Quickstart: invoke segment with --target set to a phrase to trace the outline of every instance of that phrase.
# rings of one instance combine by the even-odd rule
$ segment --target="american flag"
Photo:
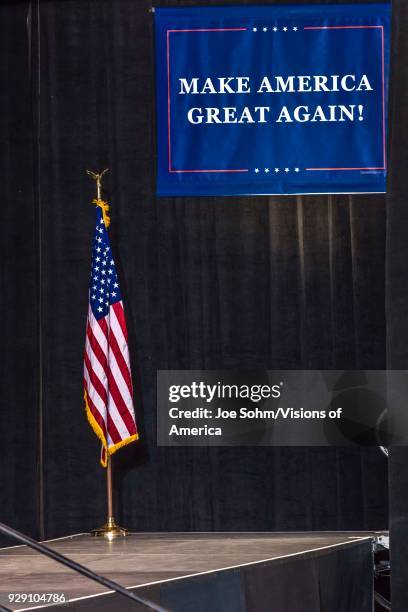
[[[102,442],[101,463],[106,468],[108,456],[120,448],[138,438],[133,402],[133,391],[129,357],[127,329],[122,298],[107,229],[108,219],[101,207],[107,204],[97,199],[96,223],[92,249],[92,263],[89,293],[89,301],[84,358],[84,394],[87,417],[93,429]]]

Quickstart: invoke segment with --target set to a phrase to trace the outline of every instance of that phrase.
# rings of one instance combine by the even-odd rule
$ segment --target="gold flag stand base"
[[[119,537],[124,537],[129,535],[128,529],[121,527],[117,525],[113,517],[108,517],[106,523],[102,526],[91,531],[91,535],[95,537],[103,537],[108,540],[112,540]]]

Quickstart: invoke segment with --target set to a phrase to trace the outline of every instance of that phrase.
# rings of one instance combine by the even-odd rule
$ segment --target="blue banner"
[[[158,158],[157,195],[223,195],[384,192],[386,179],[387,92],[389,65],[390,8],[388,4],[287,5],[185,8],[159,8],[155,13]]]

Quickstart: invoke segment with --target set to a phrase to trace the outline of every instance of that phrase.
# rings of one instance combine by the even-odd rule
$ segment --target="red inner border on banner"
[[[237,28],[217,28],[173,29],[167,30],[166,34],[167,38],[167,89],[168,125],[168,173],[237,173],[248,172],[248,169],[201,169],[177,170],[172,167],[171,144],[171,108],[170,85],[170,34],[184,32],[228,32],[247,31],[247,28],[241,27]],[[386,136],[385,113],[385,55],[384,32],[384,26],[376,25],[361,25],[359,26],[305,26],[303,30],[313,31],[322,30],[345,29],[379,29],[381,33],[382,78],[382,125],[383,147],[383,167],[313,167],[305,168],[306,171],[351,171],[374,170],[386,170]]]

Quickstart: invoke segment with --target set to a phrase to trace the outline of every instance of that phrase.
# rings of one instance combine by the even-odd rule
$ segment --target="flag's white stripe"
[[[117,408],[113,397],[109,392],[108,401],[108,411],[120,435],[121,439],[129,438],[130,434]]]
[[[135,420],[133,401],[129,388],[118,365],[115,353],[111,347],[109,354],[109,364],[118,387],[120,393],[128,411],[130,417],[134,422]],[[123,334],[122,329],[112,306],[110,308],[110,333],[115,337],[118,348],[124,359],[129,376],[130,381],[131,379],[129,357],[127,341]]]
[[[89,317],[90,326],[96,339],[97,339],[100,346],[103,352],[107,355],[108,351],[108,341],[99,323],[94,316],[90,308]],[[106,316],[105,319],[106,321]]]
[[[131,381],[130,362],[127,342],[123,334],[122,329],[113,308],[110,307],[109,317],[110,333],[113,333],[116,339],[119,349],[122,354],[128,370],[130,379]],[[90,322],[92,331],[102,350],[109,357],[113,352],[108,346],[108,342],[99,324],[94,317],[93,313],[90,311]],[[129,392],[129,389],[117,364],[116,357],[115,358],[116,369],[119,371],[120,377],[115,374],[115,378],[120,389],[125,386],[127,390],[127,395],[131,400],[127,399],[125,392],[121,393],[126,404],[133,406],[133,402]]]
[[[107,362],[108,349],[108,345],[107,341],[104,341],[105,336],[98,323],[95,327],[89,326],[90,332],[99,345],[101,352],[105,357]],[[90,340],[88,338],[88,333],[86,336],[86,341],[91,346]],[[95,353],[95,357],[97,360],[97,356]]]
[[[117,385],[124,402],[131,413],[133,419],[134,418],[133,403],[132,397],[131,397],[128,386],[124,378],[117,362],[115,354],[113,350],[109,350],[109,366],[115,379]],[[113,329],[111,329],[111,334],[113,334]]]
[[[107,375],[100,362],[93,350],[88,338],[86,338],[85,347],[86,355],[87,353],[92,368],[105,390],[107,395],[108,389],[108,380]]]
[[[111,305],[110,310],[111,327],[115,329],[115,335],[118,342],[119,346],[127,349],[127,340],[124,335],[119,321],[116,315],[115,309]],[[120,307],[123,313],[124,312],[123,305],[122,301],[115,303],[115,307]]]
[[[88,370],[84,363],[84,377],[87,383],[87,391],[95,407],[98,411],[106,424],[106,408],[105,404],[99,394],[96,390],[92,384]]]
[[[102,353],[107,357],[108,369],[115,380],[119,392],[121,396],[131,419],[134,420],[134,411],[132,398],[125,380],[119,367],[113,351],[109,346],[108,340],[93,313],[91,307],[89,307],[88,320],[91,330],[101,349]],[[108,405],[104,407],[104,412],[100,414],[102,415],[107,425],[107,413],[111,418],[121,439],[129,438],[130,434],[125,423],[109,390],[109,382],[106,376],[105,372],[92,348],[88,338],[87,337],[85,347],[89,359],[94,372],[107,392],[108,401]],[[114,332],[119,348],[123,356],[130,375],[129,358],[128,346],[119,323],[112,307],[110,307],[109,314],[105,318],[110,333]],[[95,389],[93,392],[99,400],[98,409],[101,413],[100,407],[102,402],[98,393]],[[108,446],[112,446],[114,443],[108,433]],[[93,388],[88,376],[88,384]]]
[[[86,351],[91,364],[92,369],[106,391],[108,404],[107,409],[121,439],[129,437],[129,433],[110,393],[109,388],[108,380],[102,367],[94,352],[93,354],[92,348],[88,341],[86,343]],[[109,429],[108,425],[106,429]]]
[[[110,307],[110,322],[111,328],[114,332],[120,351],[121,350],[129,371],[130,373],[130,361],[127,341],[123,334],[123,332],[113,307]],[[119,303],[123,311],[123,306],[122,302],[117,302]]]

